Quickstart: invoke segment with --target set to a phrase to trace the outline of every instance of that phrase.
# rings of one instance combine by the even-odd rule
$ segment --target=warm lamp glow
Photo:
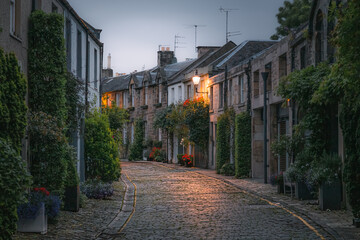
[[[194,85],[198,85],[200,81],[200,77],[196,75],[195,76],[194,75],[192,79],[194,84]]]

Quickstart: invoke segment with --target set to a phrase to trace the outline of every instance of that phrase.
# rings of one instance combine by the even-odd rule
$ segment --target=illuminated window
[[[19,0],[10,0],[10,34],[20,37],[21,16],[21,1]]]

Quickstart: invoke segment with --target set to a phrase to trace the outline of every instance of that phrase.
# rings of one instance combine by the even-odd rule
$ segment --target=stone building
[[[100,34],[101,30],[95,28],[81,18],[66,0],[35,0],[31,1],[13,0],[0,0],[0,11],[1,15],[0,24],[0,46],[7,52],[14,52],[19,62],[19,64],[25,76],[28,74],[28,59],[27,55],[28,47],[28,34],[29,18],[32,11],[41,10],[47,13],[58,13],[64,16],[64,33],[66,53],[67,67],[68,71],[72,73],[84,83],[86,97],[84,96],[85,101],[90,104],[94,102],[95,106],[100,106],[100,95],[99,90],[101,75],[102,63],[103,45],[100,41]],[[78,171],[82,180],[84,179],[82,165],[84,153],[83,144],[83,123],[80,129],[75,133],[72,144],[77,148],[78,164]],[[28,143],[25,137],[23,145],[23,159],[27,159],[27,149]]]

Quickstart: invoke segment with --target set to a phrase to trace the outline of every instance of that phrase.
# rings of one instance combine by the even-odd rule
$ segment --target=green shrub
[[[25,163],[22,160],[17,149],[13,148],[11,143],[4,141],[0,138],[0,193],[1,191],[0,200],[0,239],[11,239],[11,237],[16,230],[17,214],[17,206],[22,202],[24,194],[26,187],[30,186],[30,177],[27,171]]]
[[[120,173],[120,164],[118,156],[118,152],[116,146],[115,140],[113,139],[113,135],[110,129],[109,122],[108,118],[106,114],[101,114],[98,110],[94,110],[85,120],[85,160],[86,170],[85,168],[86,179],[100,179],[106,182],[118,180]]]
[[[216,138],[216,170],[219,174],[222,167],[225,163],[226,163],[230,161],[230,121],[229,114],[226,112],[219,116],[216,131],[217,131]]]
[[[162,141],[154,141],[153,144],[153,146],[158,148],[162,148]]]
[[[0,130],[0,138],[7,139],[11,141],[16,150],[20,151],[21,145],[21,141],[25,133],[26,121],[26,113],[27,109],[25,104],[26,86],[26,81],[23,75],[21,74],[16,57],[13,53],[9,54],[4,54],[2,49],[0,47]],[[12,131],[6,131],[4,130],[11,130]]]
[[[66,156],[68,145],[62,128],[58,127],[57,119],[43,112],[34,112],[30,114],[29,123],[29,133],[31,137],[30,146],[30,151],[31,163],[30,170],[33,177],[34,185],[36,187],[44,187],[56,194],[60,195],[64,192],[67,164]]]
[[[135,160],[142,160],[143,156],[144,142],[144,124],[143,120],[139,119],[138,118],[135,122],[134,137],[134,141],[131,146],[130,149],[129,159],[130,161]]]
[[[244,112],[236,115],[235,128],[235,173],[236,177],[249,177],[251,169],[251,117],[248,112]]]
[[[183,160],[183,158],[184,154],[179,154],[177,155],[178,163],[178,164],[183,165],[185,164]]]
[[[77,160],[76,152],[74,148],[72,146],[68,145],[67,146],[65,156],[67,168],[66,172],[67,174],[65,180],[65,187],[71,187],[79,185],[79,178],[77,172],[76,164]]]
[[[235,168],[234,164],[226,163],[225,163],[220,170],[220,174],[227,176],[234,176],[235,174]]]

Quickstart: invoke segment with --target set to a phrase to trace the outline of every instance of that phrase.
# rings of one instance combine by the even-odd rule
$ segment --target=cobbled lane
[[[216,179],[197,173],[188,168],[173,168],[169,165],[150,162],[122,162],[122,168],[137,188],[135,211],[130,220],[115,239],[323,239],[332,239],[321,229],[311,222],[308,227],[296,217],[287,211],[239,189]]]

